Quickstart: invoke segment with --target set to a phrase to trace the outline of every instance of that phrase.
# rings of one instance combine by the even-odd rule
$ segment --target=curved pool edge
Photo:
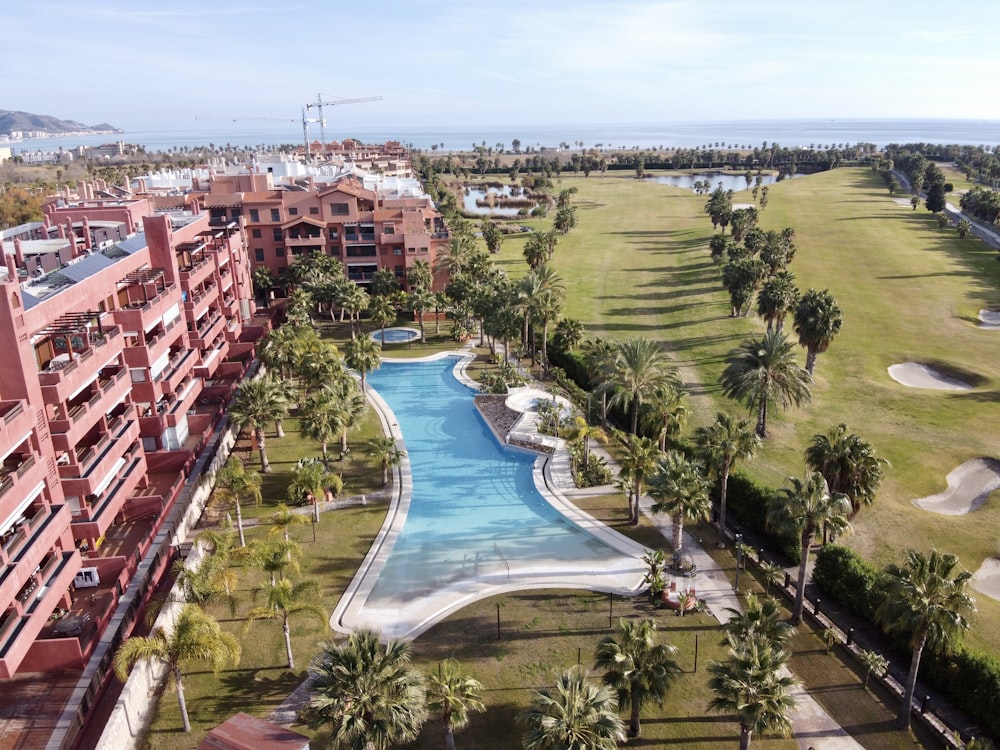
[[[535,589],[580,589],[631,596],[642,590],[642,579],[645,569],[641,559],[648,549],[617,532],[575,506],[548,482],[551,470],[549,456],[538,454],[533,465],[532,474],[534,485],[545,501],[570,522],[613,549],[621,556],[618,566],[608,565],[600,570],[579,568],[571,571],[554,566],[538,565],[511,573],[486,575],[479,579],[461,581],[399,607],[382,608],[366,607],[379,573],[388,558],[405,522],[412,496],[412,477],[408,455],[394,471],[395,484],[386,518],[361,565],[342,596],[329,621],[333,631],[348,634],[361,627],[373,628],[384,638],[413,639],[453,613],[476,601],[500,594]],[[366,396],[378,415],[384,431],[405,451],[405,443],[393,411],[375,389],[368,387]],[[452,372],[459,381],[475,390],[479,386],[467,375],[466,368],[476,357],[470,353],[449,351],[418,358],[398,358],[384,361],[407,362],[433,361],[448,357],[459,358]],[[523,450],[499,441],[506,450]]]

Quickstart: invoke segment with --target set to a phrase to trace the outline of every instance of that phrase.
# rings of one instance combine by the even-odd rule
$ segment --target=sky
[[[846,118],[946,118],[1000,120],[1000,25],[996,21],[995,0],[912,1],[716,0],[380,0],[376,3],[251,0],[34,0],[7,3],[0,16],[5,29],[0,80],[0,108],[135,130],[217,120],[300,122],[306,102],[380,96],[382,100],[323,108],[328,128],[539,125]]]

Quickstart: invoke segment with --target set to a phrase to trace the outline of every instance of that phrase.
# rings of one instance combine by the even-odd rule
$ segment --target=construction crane
[[[323,94],[319,93],[315,102],[306,103],[306,109],[318,108],[318,120],[321,130],[321,142],[325,145],[325,120],[323,116],[323,106],[329,106],[376,101],[381,101],[383,97],[379,96],[347,99],[327,96],[329,100],[323,101]],[[305,119],[303,114],[303,121]]]

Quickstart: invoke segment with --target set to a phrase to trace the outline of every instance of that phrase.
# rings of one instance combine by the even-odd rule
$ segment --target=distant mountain
[[[24,131],[43,132],[54,134],[99,132],[120,132],[118,128],[106,123],[90,126],[71,120],[63,120],[45,115],[39,115],[17,111],[0,110],[0,134],[8,134],[15,131]]]

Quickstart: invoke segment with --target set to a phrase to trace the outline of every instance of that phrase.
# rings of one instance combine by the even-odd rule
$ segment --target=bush
[[[853,550],[839,545],[827,545],[820,550],[816,557],[812,579],[823,592],[846,606],[854,613],[874,622],[876,609],[884,597],[883,590],[880,583],[881,577],[880,571],[857,555]]]
[[[752,478],[738,471],[731,474],[728,484],[727,503],[727,513],[732,513],[748,528],[772,541],[774,546],[794,563],[798,563],[801,558],[799,539],[795,537],[783,537],[772,532],[768,529],[766,520],[768,505],[776,490],[759,484]],[[718,487],[713,490],[713,497],[718,497]]]

